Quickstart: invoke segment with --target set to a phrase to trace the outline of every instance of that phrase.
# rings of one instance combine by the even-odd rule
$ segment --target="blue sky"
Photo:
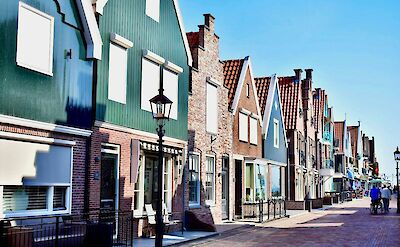
[[[378,160],[381,165],[381,172],[391,176],[395,171],[395,164],[393,160],[393,152],[396,146],[400,144],[400,118],[398,114],[400,86],[400,1],[394,0],[379,1],[375,0],[302,0],[245,0],[180,0],[180,5],[184,20],[186,31],[198,31],[198,25],[204,23],[203,13],[211,13],[216,19],[216,31],[220,38],[221,59],[240,58],[249,55],[253,62],[253,69],[256,76],[276,74],[281,75],[292,75],[294,68],[313,68],[314,86],[326,89],[329,95],[329,104],[334,107],[334,120],[343,120],[346,114],[349,124],[356,124],[359,119],[364,132],[370,136],[375,136]]]

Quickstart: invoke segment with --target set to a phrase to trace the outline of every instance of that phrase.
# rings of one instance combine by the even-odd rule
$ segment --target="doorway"
[[[235,215],[241,217],[242,215],[242,180],[243,182],[242,173],[242,160],[235,160]]]
[[[229,157],[223,157],[222,160],[222,170],[221,174],[222,184],[222,195],[221,204],[222,216],[222,220],[225,220],[229,218]]]

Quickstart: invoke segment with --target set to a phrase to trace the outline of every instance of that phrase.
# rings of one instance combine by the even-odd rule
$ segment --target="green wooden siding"
[[[150,113],[141,109],[141,72],[142,50],[147,49],[183,68],[184,72],[179,74],[178,113],[178,120],[170,120],[166,126],[166,136],[187,140],[187,113],[189,69],[187,62],[187,57],[177,18],[172,0],[164,0],[160,1],[160,23],[156,22],[145,14],[145,0],[114,0],[107,3],[104,9],[103,16],[100,16],[99,24],[103,42],[103,53],[102,60],[98,64],[98,70],[96,116],[98,120],[107,122],[148,132],[155,133],[156,125]],[[127,100],[126,105],[108,100],[108,69],[110,36],[110,32],[114,32],[133,42],[133,47],[128,50]]]
[[[92,62],[85,59],[86,55],[85,44],[80,29],[80,21],[74,0],[22,0],[27,4],[54,17],[53,76],[45,75],[16,65],[18,5],[18,0],[0,0],[0,114],[8,115],[40,121],[79,127],[90,127],[90,119],[92,91]],[[65,51],[72,49],[72,59],[66,58]],[[35,49],[34,44],[31,49]]]

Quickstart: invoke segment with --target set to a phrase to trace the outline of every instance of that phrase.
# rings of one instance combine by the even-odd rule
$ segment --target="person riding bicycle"
[[[374,185],[370,192],[371,202],[371,203],[374,207],[376,209],[380,203],[381,197],[381,193],[379,188],[378,188]],[[376,211],[375,209],[374,211]]]

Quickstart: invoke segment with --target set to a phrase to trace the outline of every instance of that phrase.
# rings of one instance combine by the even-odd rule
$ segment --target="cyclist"
[[[371,203],[373,207],[373,211],[376,215],[377,213],[377,209],[380,203],[380,199],[381,195],[380,189],[373,185],[373,187],[370,192],[371,202]]]

